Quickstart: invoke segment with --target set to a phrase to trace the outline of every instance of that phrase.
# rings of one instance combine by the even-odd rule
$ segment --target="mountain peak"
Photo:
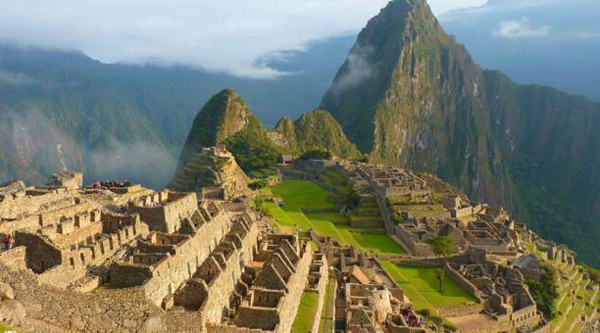
[[[517,219],[530,220],[531,225],[545,237],[568,243],[590,262],[600,263],[600,255],[589,250],[599,238],[593,219],[598,200],[599,187],[590,186],[584,179],[598,179],[582,171],[600,161],[599,149],[589,149],[599,142],[598,117],[600,105],[542,86],[519,86],[497,72],[482,70],[472,59],[465,47],[444,31],[424,0],[396,0],[389,3],[362,31],[321,104],[321,108],[329,111],[342,126],[349,139],[370,156],[371,160],[436,174],[478,200],[507,207]],[[583,193],[589,193],[584,200],[577,201],[571,193]],[[569,228],[569,234],[556,231],[576,223],[578,228]],[[558,201],[565,207],[573,207],[560,212],[555,211]],[[554,194],[545,198],[545,192]],[[589,171],[597,176],[599,171]]]
[[[237,95],[234,89],[227,88],[212,97],[202,108],[198,113],[195,119],[180,158],[179,163],[180,167],[186,164],[188,160],[204,147],[213,146],[224,141],[229,137],[245,128],[252,122],[258,123],[258,121],[247,106],[245,100]]]

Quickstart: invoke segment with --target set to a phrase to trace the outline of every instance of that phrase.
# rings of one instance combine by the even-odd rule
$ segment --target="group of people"
[[[402,314],[405,320],[410,327],[421,327],[424,323],[423,319],[417,317],[412,306],[412,305],[405,309],[402,310]]]
[[[402,314],[407,324],[411,327],[416,327],[425,328],[430,330],[434,332],[439,332],[438,327],[434,324],[428,323],[424,321],[423,317],[418,317],[413,309],[412,305],[407,308],[402,310]],[[441,332],[449,332],[448,330],[442,329]]]
[[[2,242],[4,250],[8,250],[12,249],[15,243],[15,239],[9,234],[5,235]]]
[[[103,182],[99,181],[95,181],[93,182],[91,187],[94,188],[117,188],[128,187],[132,185],[132,183],[128,180],[122,181],[124,182],[116,181],[111,181],[107,180]]]

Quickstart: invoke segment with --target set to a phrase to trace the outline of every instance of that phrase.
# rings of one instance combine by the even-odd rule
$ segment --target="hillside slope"
[[[355,145],[349,141],[343,131],[341,126],[328,112],[320,110],[315,110],[304,114],[297,120],[293,122],[287,117],[283,117],[275,127],[275,131],[281,134],[287,140],[289,149],[298,153],[302,153],[312,149],[327,149],[335,156],[346,158],[357,158],[361,155]]]
[[[321,108],[329,111],[340,122],[351,141],[375,160],[435,173],[477,199],[506,206],[518,219],[527,222],[544,237],[569,244],[588,262],[600,267],[600,254],[595,249],[600,237],[598,216],[600,202],[600,104],[541,86],[517,86],[501,73],[482,70],[472,59],[464,47],[444,32],[424,0],[396,0],[389,3],[362,31],[321,104]]]

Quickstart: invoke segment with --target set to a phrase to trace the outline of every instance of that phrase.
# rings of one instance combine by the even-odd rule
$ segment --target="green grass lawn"
[[[270,192],[275,196],[280,197],[284,200],[285,205],[280,207],[272,203],[267,203],[266,207],[280,225],[290,227],[296,226],[305,231],[311,228],[321,235],[334,238],[346,245],[351,245],[361,249],[383,254],[406,254],[405,250],[385,234],[363,234],[359,231],[375,230],[381,229],[357,229],[340,223],[348,223],[349,219],[334,213],[328,213],[304,214],[300,209],[331,209],[336,207],[327,199],[327,191],[312,181],[296,180],[286,180],[281,184],[270,188]]]
[[[436,267],[413,267],[396,265],[388,261],[383,261],[382,264],[386,270],[404,290],[407,296],[412,299],[415,308],[420,309],[427,308],[429,309],[459,306],[469,302],[478,302],[475,298],[470,295],[448,276],[444,279],[443,286],[443,292],[439,292],[439,283],[435,276]]]
[[[297,332],[299,333],[310,332],[311,329],[314,322],[317,309],[318,299],[318,293],[311,291],[305,291],[302,296],[298,310],[297,314],[292,327],[291,332]]]

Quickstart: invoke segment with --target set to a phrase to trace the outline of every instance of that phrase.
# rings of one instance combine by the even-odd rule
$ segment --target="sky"
[[[310,42],[336,36],[358,32],[389,0],[207,0],[52,0],[19,0],[15,1],[0,1],[0,42],[29,47],[79,51],[97,60],[107,63],[119,63],[171,65],[178,64],[231,74],[236,76],[268,79],[289,74],[280,72],[261,62],[266,56],[275,57],[282,51],[303,51]],[[481,5],[486,0],[430,0],[430,4],[436,16],[451,9]]]

